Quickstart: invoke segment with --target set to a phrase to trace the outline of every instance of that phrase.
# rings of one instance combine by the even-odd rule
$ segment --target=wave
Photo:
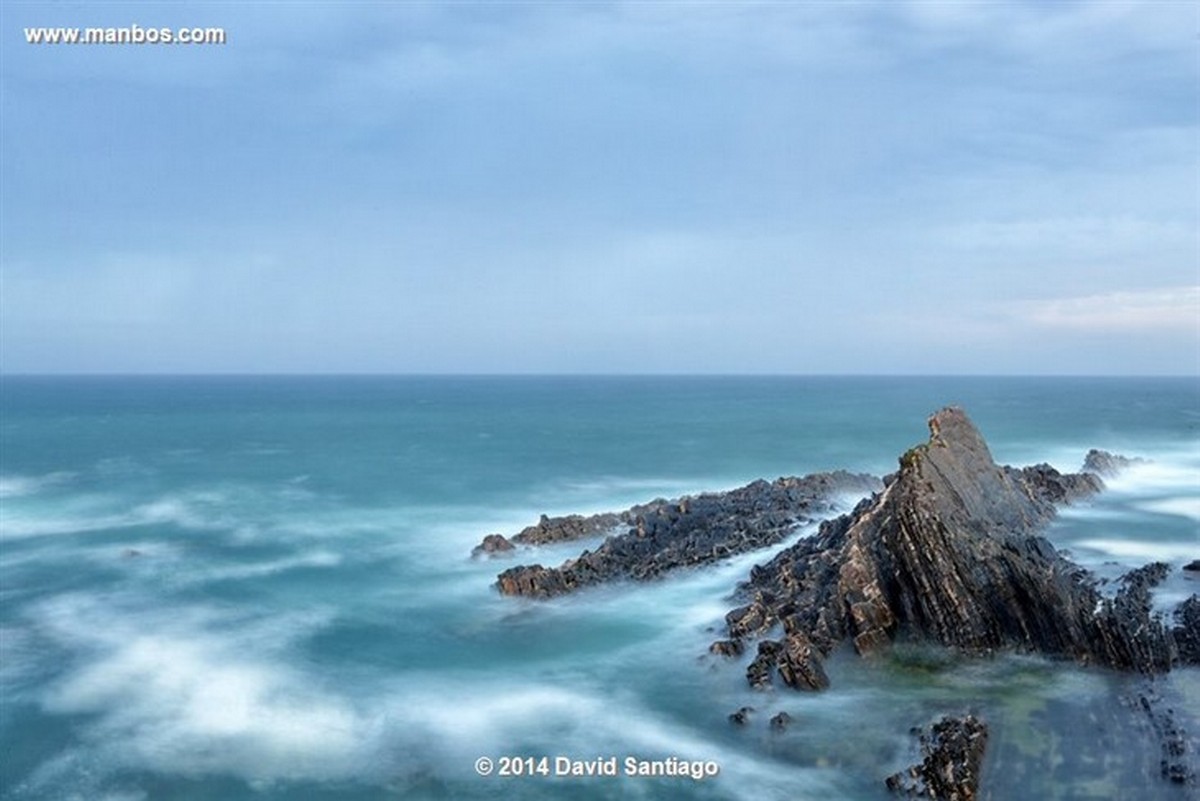
[[[39,476],[11,475],[0,476],[0,499],[16,498],[35,495],[53,486],[64,484],[74,478],[75,474],[67,471],[57,471]]]
[[[1128,539],[1091,538],[1077,541],[1071,544],[1071,548],[1087,548],[1118,559],[1136,561],[1141,564],[1154,561],[1181,562],[1196,558],[1196,543],[1179,542],[1175,543],[1140,541]]]
[[[1154,513],[1188,518],[1194,521],[1200,521],[1200,497],[1194,496],[1163,498],[1136,504],[1137,508]]]
[[[296,657],[297,644],[329,623],[330,616],[230,617],[227,610],[199,606],[147,609],[139,598],[80,594],[45,602],[34,611],[35,624],[73,654],[61,676],[40,695],[40,704],[51,715],[87,715],[79,738],[60,758],[44,763],[27,783],[28,792],[63,787],[85,763],[93,785],[85,795],[102,798],[112,777],[142,771],[191,776],[237,776],[251,783],[356,781],[400,786],[432,772],[470,786],[469,797],[488,797],[495,787],[469,777],[476,757],[540,753],[586,759],[609,754],[719,761],[726,782],[736,782],[738,796],[753,798],[786,789],[830,792],[833,773],[792,767],[785,773],[769,770],[770,758],[730,750],[722,738],[704,734],[651,709],[630,691],[611,692],[583,680],[498,675],[486,666],[429,673],[334,675],[318,671]]]

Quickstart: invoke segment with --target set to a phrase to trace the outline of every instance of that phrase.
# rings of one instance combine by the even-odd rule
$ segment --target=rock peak
[[[765,634],[782,623],[785,639],[762,647],[748,674],[752,684],[762,687],[775,667],[786,684],[796,672],[781,655],[801,652],[812,663],[847,639],[864,656],[883,650],[897,639],[928,640],[976,654],[1004,648],[1033,651],[1126,669],[1152,672],[1169,668],[1177,653],[1170,630],[1151,615],[1147,592],[1162,576],[1152,569],[1133,574],[1126,592],[1111,600],[1101,597],[1090,574],[1062,557],[1040,533],[1060,504],[1100,491],[1102,484],[1093,474],[1062,474],[1047,464],[1018,469],[996,465],[981,434],[961,408],[947,407],[929,417],[930,440],[907,451],[883,492],[860,504],[851,514],[823,524],[817,534],[781,552],[768,564],[754,568],[742,592],[755,600],[726,616],[731,638],[720,652],[737,651],[742,637]],[[815,653],[787,646],[796,642],[816,645]],[[820,664],[805,665],[808,674],[817,674]]]

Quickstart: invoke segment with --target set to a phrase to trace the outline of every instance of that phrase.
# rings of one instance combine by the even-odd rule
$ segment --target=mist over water
[[[884,776],[914,761],[909,728],[944,714],[976,710],[992,725],[984,782],[994,798],[1185,798],[1157,777],[1158,747],[1120,700],[1129,678],[1015,654],[970,661],[916,648],[870,664],[840,652],[827,665],[834,687],[824,694],[754,693],[744,683],[745,662],[708,656],[737,583],[774,552],[756,553],[649,584],[608,586],[545,603],[501,597],[492,586],[496,573],[515,562],[559,563],[594,541],[520,552],[514,560],[471,560],[469,551],[488,532],[512,534],[542,514],[587,513],[818,470],[892,471],[899,453],[926,438],[925,417],[948,402],[966,407],[1001,462],[1078,469],[1088,448],[1098,447],[1150,460],[1118,477],[1096,501],[1066,510],[1048,533],[1053,542],[1105,579],[1156,558],[1178,567],[1200,556],[1200,393],[1194,380],[813,378],[4,378],[0,405],[0,799],[464,799],[483,798],[882,799]],[[474,760],[508,756],[714,760],[722,770],[717,778],[480,778]],[[1185,724],[1200,719],[1200,679],[1189,669],[1160,682]],[[1197,591],[1200,581],[1176,569],[1155,597],[1162,609]],[[746,704],[757,709],[748,728],[732,727],[726,715]],[[780,710],[796,719],[787,733],[772,733],[765,721]]]

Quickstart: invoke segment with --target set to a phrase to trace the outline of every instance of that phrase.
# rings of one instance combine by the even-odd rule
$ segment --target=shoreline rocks
[[[1093,473],[1063,474],[1044,464],[1021,470],[996,465],[981,435],[960,408],[945,408],[929,418],[930,440],[907,451],[882,492],[860,503],[851,514],[823,523],[818,532],[754,568],[739,593],[753,600],[726,615],[729,637],[719,649],[734,652],[737,642],[783,628],[784,639],[760,641],[750,685],[767,686],[773,669],[791,687],[795,673],[786,644],[802,636],[816,646],[810,664],[848,640],[862,657],[883,653],[897,640],[932,641],[967,653],[986,654],[1001,648],[1028,651],[1124,670],[1152,673],[1168,670],[1178,657],[1174,633],[1150,608],[1150,589],[1166,576],[1167,565],[1150,565],[1126,576],[1115,598],[1103,598],[1092,575],[1065,558],[1040,533],[1062,504],[1097,493],[1104,485]]]
[[[616,580],[653,580],[673,570],[709,564],[731,556],[776,545],[802,525],[833,513],[838,495],[867,493],[882,486],[876,477],[840,471],[772,481],[760,480],[725,493],[709,493],[634,507],[624,512],[587,517],[548,518],[514,536],[512,543],[558,542],[604,531],[625,524],[626,532],[611,536],[593,551],[589,550],[555,568],[537,564],[516,566],[500,573],[496,581],[501,594],[540,598],[559,596],[585,587]]]
[[[919,736],[921,763],[888,777],[885,781],[886,787],[894,793],[915,797],[953,801],[970,801],[978,797],[981,767],[988,736],[987,726],[975,716],[969,714],[962,717],[944,717],[931,726],[928,734],[918,727],[913,733]]]

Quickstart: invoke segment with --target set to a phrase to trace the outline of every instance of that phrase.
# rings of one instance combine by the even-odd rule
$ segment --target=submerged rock
[[[851,493],[860,494],[878,489],[882,484],[874,477],[838,471],[769,482],[762,480],[725,493],[711,493],[669,501],[659,501],[623,512],[589,517],[546,518],[515,536],[513,542],[548,542],[610,530],[624,522],[628,527],[625,533],[609,537],[601,546],[557,567],[523,565],[506,570],[498,576],[497,585],[502,594],[542,598],[560,595],[591,585],[620,579],[649,580],[676,569],[707,564],[734,555],[777,544],[802,525],[832,513],[838,496]]]
[[[1149,566],[1127,577],[1115,599],[1104,599],[1091,575],[1059,554],[1040,533],[1056,512],[1056,505],[1086,497],[1103,488],[1094,474],[1064,475],[1045,464],[1022,470],[995,465],[985,441],[962,410],[948,407],[929,418],[930,441],[907,451],[882,492],[858,505],[852,513],[824,523],[816,534],[786,549],[765,565],[755,567],[741,592],[754,600],[726,616],[731,639],[764,635],[782,623],[785,639],[761,643],[750,684],[765,687],[772,666],[782,669],[796,649],[785,647],[800,633],[824,655],[846,640],[864,657],[884,651],[897,639],[931,641],[973,654],[1008,648],[1031,651],[1127,670],[1150,672],[1168,670],[1176,653],[1172,633],[1150,610],[1149,589],[1165,575],[1166,565]]]
[[[754,707],[744,706],[728,716],[728,718],[733,725],[744,726],[748,723],[750,717],[755,711]]]
[[[1200,596],[1193,594],[1176,608],[1173,615],[1175,625],[1172,632],[1177,648],[1178,661],[1182,664],[1200,665]]]
[[[1174,709],[1167,706],[1155,687],[1150,685],[1137,694],[1136,705],[1145,716],[1146,721],[1159,743],[1161,755],[1159,766],[1161,777],[1175,784],[1195,785],[1197,781],[1196,771],[1192,761],[1188,736],[1177,722]]]
[[[970,801],[978,797],[980,770],[987,741],[987,726],[972,714],[959,718],[946,716],[932,726],[929,735],[918,729],[922,762],[887,778],[885,783],[889,790],[904,795],[951,801]]]
[[[780,732],[784,731],[790,726],[794,718],[785,711],[781,711],[774,716],[769,721],[770,728],[774,731]]]

